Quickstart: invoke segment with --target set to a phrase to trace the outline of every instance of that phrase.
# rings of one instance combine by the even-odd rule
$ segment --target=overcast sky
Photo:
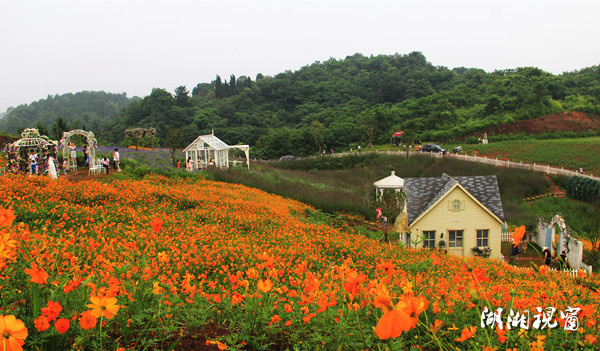
[[[273,0],[161,0],[0,0],[0,111],[54,95],[87,90],[126,93],[130,96],[147,96],[155,86],[173,92],[178,85],[186,85],[189,91],[199,82],[211,82],[217,74],[226,80],[230,75],[255,77],[257,73],[272,75],[331,58],[342,59],[351,54],[378,55],[406,54],[420,50],[431,64],[452,68],[461,66],[481,68],[489,72],[498,69],[534,66],[555,74],[600,64],[600,0],[504,0],[500,1],[472,0],[305,0],[301,1]]]

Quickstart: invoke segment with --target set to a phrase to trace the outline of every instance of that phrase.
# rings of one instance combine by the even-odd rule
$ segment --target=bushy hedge
[[[600,204],[600,182],[592,179],[578,176],[573,176],[569,178],[566,184],[566,195],[571,198],[578,200],[587,202],[595,204]]]

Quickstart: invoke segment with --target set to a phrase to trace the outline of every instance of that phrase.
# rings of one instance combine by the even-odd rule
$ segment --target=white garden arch
[[[60,143],[63,149],[63,159],[67,159],[70,160],[69,154],[70,152],[70,148],[75,145],[71,142],[71,138],[76,135],[80,135],[85,137],[88,145],[88,149],[89,155],[90,165],[94,165],[96,144],[97,140],[95,138],[94,133],[79,129],[78,129],[67,132],[64,132]],[[68,165],[71,167],[75,167],[75,165]]]

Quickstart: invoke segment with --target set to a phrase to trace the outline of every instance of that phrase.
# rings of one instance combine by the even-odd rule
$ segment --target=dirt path
[[[108,178],[112,176],[112,173],[108,174],[108,175],[103,173],[99,175],[89,175],[89,170],[84,168],[82,168],[82,169],[75,172],[71,172],[65,175],[63,174],[60,175],[60,178],[69,180],[73,182],[79,182],[87,180],[97,180],[105,178]]]

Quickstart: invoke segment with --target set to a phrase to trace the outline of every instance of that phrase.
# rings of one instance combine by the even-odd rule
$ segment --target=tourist
[[[208,166],[215,166],[215,163],[213,159],[211,159],[208,164]]]
[[[84,146],[84,153],[85,165],[84,167],[88,168],[89,166],[89,151],[86,146],[85,148]]]
[[[119,163],[120,163],[120,155],[117,148],[114,149],[113,158],[113,166],[114,170],[119,171],[121,171]]]
[[[75,146],[71,146],[71,154],[70,152],[71,160],[71,165],[74,169],[76,167],[77,163],[76,156],[77,156],[76,152],[76,148]]]
[[[582,166],[580,166],[579,171],[580,174],[583,174],[583,170]]]
[[[109,174],[109,170],[110,162],[108,158],[106,157],[104,157],[101,161],[101,163],[105,170],[107,175]]]
[[[188,157],[187,163],[186,166],[187,171],[193,171],[193,163],[191,157]]]
[[[180,162],[178,159],[177,164],[177,169],[180,169]]]
[[[68,160],[66,157],[63,162],[63,170],[65,176],[67,174],[68,164]]]
[[[544,261],[545,265],[549,266],[552,260],[551,253],[550,249],[547,247],[543,247],[543,251],[542,251],[544,254]]]
[[[34,151],[31,151],[31,153],[29,156],[30,168],[31,174],[37,174],[37,164],[38,166],[37,159],[37,153],[36,155]]]
[[[357,148],[360,155],[361,151],[362,148],[359,144]]]
[[[559,257],[559,269],[562,270],[568,269],[567,262],[567,256],[565,251],[562,251]]]

